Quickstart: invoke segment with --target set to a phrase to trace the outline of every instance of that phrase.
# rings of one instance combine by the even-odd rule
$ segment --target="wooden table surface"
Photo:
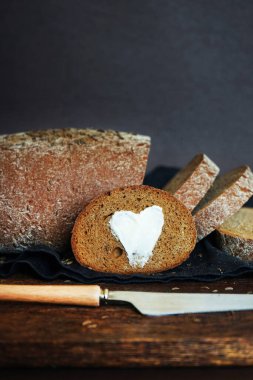
[[[107,367],[162,367],[166,366],[181,367],[210,366],[251,366],[253,362],[253,311],[228,312],[207,314],[197,314],[161,317],[147,317],[141,315],[128,305],[103,305],[97,308],[65,306],[45,304],[31,304],[3,302],[0,305],[0,366],[5,367]],[[178,282],[167,284],[123,285],[105,285],[111,289],[184,292],[205,292],[248,293],[253,292],[253,278],[247,277],[210,283],[186,282]],[[0,280],[0,283],[38,284],[43,282],[20,275],[7,280]],[[54,283],[66,283],[61,280]]]

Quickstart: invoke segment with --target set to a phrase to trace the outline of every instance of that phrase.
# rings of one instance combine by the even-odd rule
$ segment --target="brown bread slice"
[[[70,243],[70,233],[77,215],[89,201],[100,194],[120,186],[133,185],[138,185],[142,183],[145,172],[150,145],[150,137],[114,131],[102,131],[87,129],[55,129],[0,136],[0,250],[16,247],[27,247],[39,244],[43,244],[54,247],[63,252]]]
[[[194,209],[207,192],[211,186],[219,172],[218,166],[204,154],[198,154],[164,186],[164,190],[168,191],[174,195],[178,199],[191,211]]]
[[[194,217],[197,229],[198,240],[200,240],[209,234],[217,228],[229,217],[235,213],[246,203],[253,193],[253,174],[248,166],[242,166],[229,172],[222,176],[218,177],[211,188],[193,212]]]
[[[75,223],[72,234],[72,248],[75,256],[79,263],[96,271],[127,274],[138,273],[151,273],[163,271],[178,266],[188,258],[195,245],[196,239],[196,233],[195,224],[191,215],[185,206],[168,192],[147,186],[133,186],[114,190],[95,199],[88,205],[84,209],[78,217]],[[122,245],[113,235],[109,226],[109,221],[112,215],[115,211],[126,210],[139,213],[146,208],[155,205],[162,207],[165,220],[162,232],[156,244],[151,257],[143,268],[138,268],[130,266],[126,253]]]
[[[216,240],[219,247],[234,256],[246,261],[253,261],[253,208],[243,207],[235,214],[229,218],[217,229],[216,234]]]

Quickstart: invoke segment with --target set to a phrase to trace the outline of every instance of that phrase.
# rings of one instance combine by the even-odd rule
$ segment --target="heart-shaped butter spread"
[[[152,252],[161,234],[164,222],[164,217],[162,207],[154,205],[146,208],[138,214],[130,211],[116,211],[112,216],[109,222],[112,234],[120,241],[126,251],[129,263],[132,267],[144,267],[144,266],[152,255]]]

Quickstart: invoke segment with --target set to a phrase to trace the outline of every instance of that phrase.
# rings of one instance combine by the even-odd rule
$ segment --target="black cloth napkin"
[[[224,278],[232,277],[236,277],[240,275],[253,272],[253,263],[246,262],[234,257],[219,249],[215,245],[214,233],[197,244],[189,259],[179,267],[165,272],[148,275],[144,274],[126,275],[107,274],[93,271],[83,267],[76,262],[72,253],[63,256],[54,250],[44,246],[39,246],[25,250],[21,249],[6,252],[0,251],[0,277],[5,278],[19,272],[31,274],[47,281],[59,278],[76,281],[82,283],[99,283],[103,282],[118,283],[140,283],[155,282],[166,283],[177,280],[189,280],[204,281],[208,282]],[[158,167],[146,176],[144,183],[150,185],[161,188],[178,170],[174,168]],[[246,206],[253,206],[251,201]]]

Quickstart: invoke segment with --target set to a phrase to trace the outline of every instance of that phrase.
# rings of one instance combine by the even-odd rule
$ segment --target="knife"
[[[170,293],[127,291],[111,291],[107,289],[102,289],[97,285],[0,285],[0,301],[11,301],[34,302],[50,303],[71,305],[92,306],[100,306],[101,303],[108,303],[125,302],[134,306],[138,311],[144,315],[153,316],[159,316],[180,314],[193,313],[200,313],[219,312],[241,310],[253,310],[253,294],[220,294],[198,293]]]

